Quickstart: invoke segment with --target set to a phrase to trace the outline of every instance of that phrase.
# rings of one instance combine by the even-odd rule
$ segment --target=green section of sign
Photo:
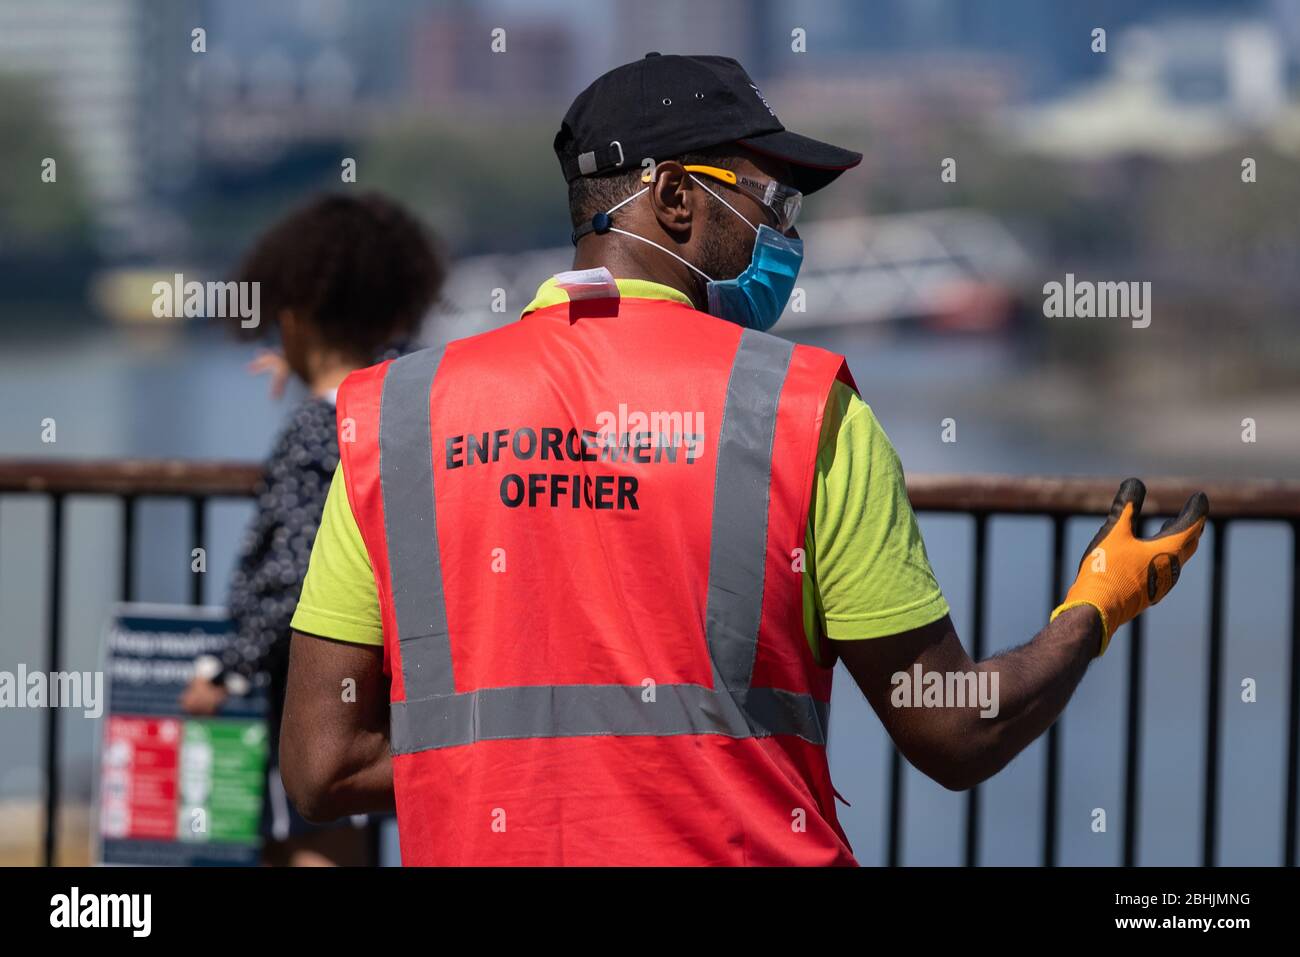
[[[180,759],[178,814],[178,836],[181,841],[257,844],[259,838],[268,744],[265,722],[258,720],[209,719],[187,719],[183,724]]]

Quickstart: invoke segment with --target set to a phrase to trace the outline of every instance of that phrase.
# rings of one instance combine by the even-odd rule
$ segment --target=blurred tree
[[[1223,281],[1238,280],[1287,294],[1291,302],[1300,288],[1300,243],[1296,242],[1295,210],[1300,206],[1300,164],[1295,157],[1283,155],[1259,141],[1238,143],[1231,151],[1171,166],[1138,197],[1141,203],[1140,221],[1144,244],[1165,261],[1189,268],[1196,275]],[[1257,180],[1249,183],[1242,180],[1242,158],[1250,157],[1256,162]]]
[[[549,118],[495,115],[488,117],[407,118],[379,131],[359,156],[359,169],[368,188],[380,189],[410,206],[459,254],[510,251],[564,245],[570,232],[566,187],[551,146],[555,123]]]
[[[50,108],[34,82],[0,73],[0,142],[5,146],[0,152],[0,259],[24,259],[56,253],[71,247],[82,249],[89,244],[90,211],[85,200],[78,164],[52,119]],[[41,177],[43,160],[48,157],[57,160],[57,182],[45,184]]]

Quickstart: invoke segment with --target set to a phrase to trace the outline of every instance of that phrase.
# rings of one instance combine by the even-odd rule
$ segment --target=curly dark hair
[[[368,363],[389,344],[413,337],[429,307],[437,300],[448,270],[439,244],[423,225],[393,200],[374,192],[356,195],[324,194],[276,222],[260,236],[237,270],[237,280],[260,282],[260,310],[272,319],[287,308],[317,329],[326,343]]]

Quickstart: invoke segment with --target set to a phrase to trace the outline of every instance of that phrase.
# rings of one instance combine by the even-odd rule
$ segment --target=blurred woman
[[[268,685],[271,756],[264,821],[267,864],[295,866],[366,863],[365,833],[345,821],[333,826],[315,826],[299,816],[287,799],[278,773],[278,737],[287,674],[290,627],[332,476],[339,461],[334,401],[338,386],[351,371],[403,353],[441,289],[447,269],[437,245],[419,223],[394,202],[374,193],[355,197],[336,195],[321,197],[274,224],[259,238],[239,268],[239,281],[260,283],[261,329],[278,333],[280,351],[260,354],[249,370],[272,375],[272,394],[278,398],[290,376],[302,381],[311,395],[296,407],[275,443],[258,488],[255,515],[244,536],[238,564],[231,581],[228,606],[238,634],[215,676],[195,678],[182,697],[182,707],[194,714],[214,714],[234,687],[260,681]]]

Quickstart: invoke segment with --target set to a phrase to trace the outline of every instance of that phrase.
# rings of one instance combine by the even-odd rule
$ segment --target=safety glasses
[[[776,218],[780,232],[785,233],[794,227],[798,217],[802,201],[802,194],[797,190],[773,180],[760,180],[741,175],[723,168],[703,165],[687,165],[683,167],[686,171],[701,174],[724,183],[744,193],[769,209]]]

